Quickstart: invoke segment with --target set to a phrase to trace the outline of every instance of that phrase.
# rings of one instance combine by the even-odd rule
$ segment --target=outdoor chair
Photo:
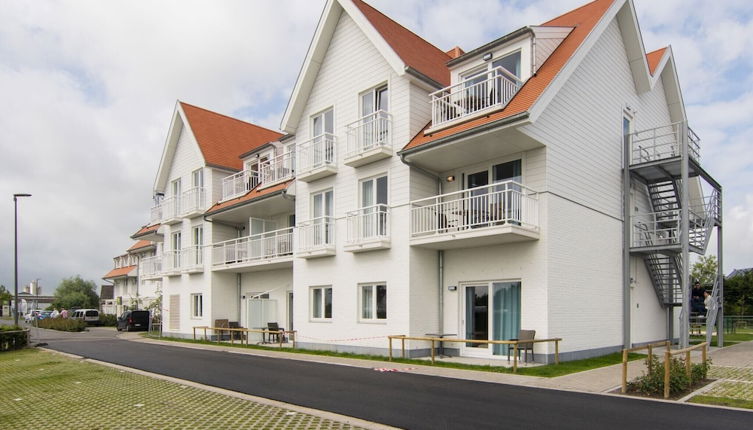
[[[237,331],[230,334],[235,338],[236,338],[240,340],[245,340],[246,336],[244,332]],[[235,321],[230,321],[228,327],[233,329],[237,329],[244,328],[240,326],[239,322]]]
[[[284,331],[284,328],[279,327],[278,322],[268,322],[267,326],[269,333],[269,342],[276,342],[285,342],[285,337],[283,333],[276,333],[279,331]],[[282,339],[279,337],[282,336]]]
[[[229,321],[226,319],[216,319],[214,322],[214,326],[212,327],[219,328],[229,328]],[[218,340],[222,340],[229,339],[229,332],[224,331],[220,330],[216,330],[216,335],[218,336]]]
[[[535,361],[535,357],[533,349],[534,342],[520,342],[518,345],[518,359],[520,359],[520,354],[521,350],[525,350],[525,362],[528,362],[528,352],[530,349],[532,357],[532,361]],[[520,329],[519,332],[518,338],[509,340],[525,341],[528,340],[534,340],[536,331],[534,330],[524,330]],[[508,362],[510,359],[510,353],[513,349],[512,345],[508,347]]]

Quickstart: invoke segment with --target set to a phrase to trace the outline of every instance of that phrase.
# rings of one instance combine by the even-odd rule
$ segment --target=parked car
[[[116,327],[119,332],[123,330],[127,332],[140,330],[144,331],[149,329],[150,312],[145,310],[135,310],[131,311],[125,311],[118,319]]]
[[[74,319],[78,319],[82,320],[89,325],[100,325],[99,311],[95,309],[80,309],[74,311],[70,317],[70,318]]]
[[[26,323],[31,323],[35,319],[39,319],[39,317],[42,311],[40,310],[32,310],[30,311],[24,315],[24,319]]]

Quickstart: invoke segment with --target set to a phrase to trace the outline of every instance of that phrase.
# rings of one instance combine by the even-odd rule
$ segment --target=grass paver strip
[[[62,423],[88,429],[191,429],[206,428],[229,429],[349,429],[353,427],[348,424],[268,405],[111,368],[46,352],[28,349],[0,354],[0,428],[5,430],[26,429],[32,424],[34,428],[55,428]]]
[[[742,408],[753,409],[753,368],[734,367],[726,366],[712,366],[709,372],[709,377],[715,379],[723,379],[701,395],[695,396],[688,401],[692,403],[697,403],[737,407]]]

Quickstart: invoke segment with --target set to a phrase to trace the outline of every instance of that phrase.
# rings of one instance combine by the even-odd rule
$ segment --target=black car
[[[126,311],[118,318],[116,327],[118,331],[126,330],[127,332],[132,331],[144,331],[148,330],[149,326],[150,312],[143,310],[135,310],[133,311]]]

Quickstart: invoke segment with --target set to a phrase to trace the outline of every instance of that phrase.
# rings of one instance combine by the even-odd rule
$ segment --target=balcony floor
[[[254,272],[293,268],[293,254],[265,259],[260,259],[229,264],[212,265],[212,271],[237,273]]]
[[[442,233],[417,236],[411,238],[410,245],[415,246],[441,250],[466,248],[518,242],[538,240],[540,235],[537,229],[510,224],[502,224],[504,225],[464,229],[466,230],[453,230]]]

